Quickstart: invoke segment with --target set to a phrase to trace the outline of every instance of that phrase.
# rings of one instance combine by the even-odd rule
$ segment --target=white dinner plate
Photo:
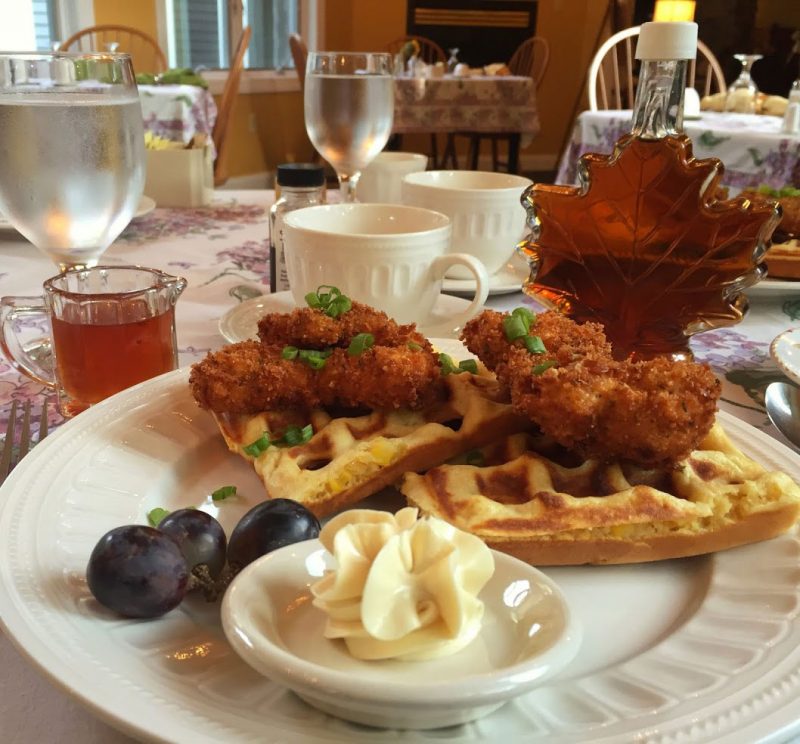
[[[800,295],[800,281],[767,278],[744,291],[749,297],[764,298],[784,297],[796,295]]]
[[[522,291],[522,285],[529,275],[529,271],[521,259],[513,258],[494,274],[489,276],[489,296],[513,293]],[[451,294],[472,296],[475,291],[476,283],[474,279],[457,279],[445,278],[442,287],[443,291]]]
[[[296,307],[291,290],[264,295],[244,301],[227,311],[220,319],[218,325],[219,332],[227,341],[234,343],[250,339],[257,339],[257,323],[267,313],[290,311]],[[443,294],[436,301],[433,310],[431,323],[420,325],[420,330],[427,335],[446,335],[453,338],[458,336],[461,328],[448,326],[448,319],[464,310],[470,303],[464,299]]]
[[[781,333],[770,344],[770,355],[782,372],[796,384],[800,385],[800,329],[790,329]]]
[[[135,219],[150,213],[156,206],[156,202],[150,197],[143,195],[140,199],[137,209],[132,218]],[[11,223],[6,219],[4,215],[0,214],[0,231],[4,231],[15,230]]]
[[[236,484],[241,495],[215,506],[227,531],[263,489],[251,466],[228,452],[210,416],[196,407],[187,386],[187,370],[178,370],[122,392],[71,420],[34,448],[0,488],[0,617],[7,633],[40,671],[103,718],[136,737],[179,742],[344,742],[351,744],[514,742],[661,742],[783,742],[800,729],[800,546],[797,530],[776,539],[704,557],[626,566],[563,567],[544,571],[560,585],[585,634],[577,659],[551,682],[478,721],[441,731],[404,733],[355,726],[325,716],[245,665],[228,645],[221,630],[218,606],[192,600],[156,621],[122,620],[100,609],[87,590],[84,575],[87,558],[101,534],[125,523],[145,523],[148,510],[201,504],[205,495],[223,485]],[[763,464],[800,479],[800,457],[764,433],[722,412],[719,418],[736,443]],[[436,345],[457,357],[463,354],[455,343],[441,340]]]

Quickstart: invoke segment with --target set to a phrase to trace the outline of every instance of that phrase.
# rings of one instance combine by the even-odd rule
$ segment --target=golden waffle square
[[[396,482],[404,473],[424,471],[455,456],[516,432],[530,428],[530,422],[514,413],[506,393],[491,374],[483,372],[477,375],[466,373],[448,375],[445,379],[447,393],[445,400],[428,409],[417,411],[404,410],[374,411],[360,415],[338,416],[319,408],[305,414],[289,411],[276,411],[253,415],[214,415],[229,449],[250,461],[263,481],[269,498],[291,498],[302,503],[320,517],[353,504]],[[313,425],[313,436],[308,442],[290,447],[269,447],[255,458],[247,454],[244,448],[267,432],[280,433],[287,425],[304,426]]]
[[[484,539],[489,545],[536,565],[558,565],[635,563],[703,554],[777,536],[794,525],[800,513],[800,488],[787,474],[767,471],[735,447],[717,421],[694,453],[670,470],[647,470],[624,463],[580,459],[541,436],[518,434],[481,450],[482,465],[452,464],[433,468],[424,475],[407,474],[401,488],[409,503]]]

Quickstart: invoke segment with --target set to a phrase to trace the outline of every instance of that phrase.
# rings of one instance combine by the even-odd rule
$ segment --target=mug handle
[[[26,351],[22,345],[12,324],[19,318],[28,317],[40,317],[48,314],[41,297],[15,297],[8,296],[0,298],[0,347],[7,359],[17,371],[54,390],[56,385],[52,370],[42,365]],[[50,347],[50,342],[47,338],[47,346]]]
[[[454,265],[463,265],[475,276],[476,286],[475,293],[471,303],[464,311],[455,315],[444,324],[432,326],[425,324],[426,335],[450,337],[481,310],[488,296],[490,282],[487,270],[482,262],[474,256],[463,253],[450,253],[435,258],[431,266],[435,281],[443,281],[449,268]]]

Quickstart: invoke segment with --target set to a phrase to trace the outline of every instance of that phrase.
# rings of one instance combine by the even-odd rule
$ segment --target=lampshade
[[[696,3],[695,0],[656,0],[653,21],[665,21],[669,22],[678,21],[693,21]]]

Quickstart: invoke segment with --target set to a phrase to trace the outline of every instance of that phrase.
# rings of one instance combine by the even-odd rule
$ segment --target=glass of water
[[[394,110],[394,100],[391,55],[383,53],[313,52],[308,55],[304,99],[305,122],[307,131],[312,143],[321,156],[330,163],[337,172],[343,201],[355,202],[355,189],[361,172],[385,146],[391,133]]]
[[[125,54],[97,53],[0,53],[0,213],[18,230],[62,269],[95,266],[100,256],[127,225],[134,214],[142,194],[145,174],[142,114],[130,57]]]

